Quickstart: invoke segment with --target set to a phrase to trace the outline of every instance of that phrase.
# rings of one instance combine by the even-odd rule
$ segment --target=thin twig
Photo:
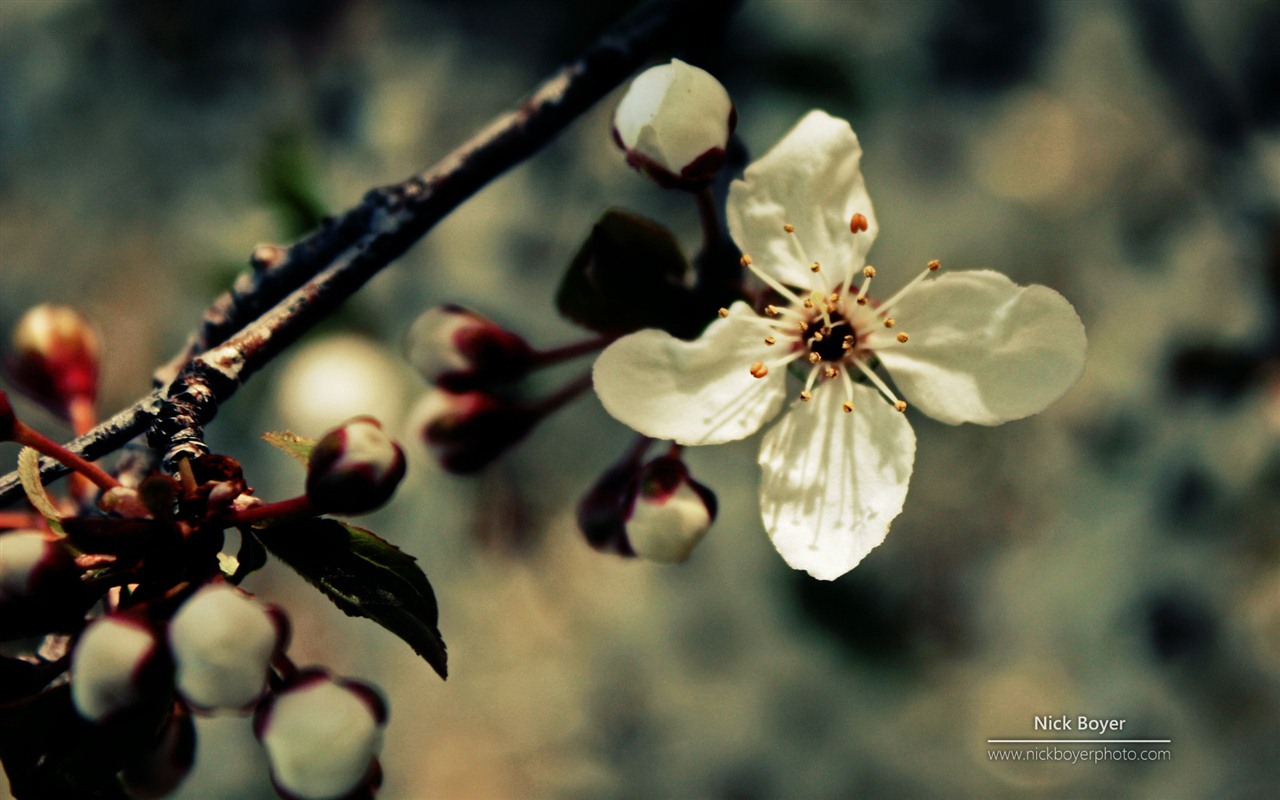
[[[416,242],[441,219],[493,179],[535,153],[666,44],[721,28],[739,0],[651,0],[590,46],[577,60],[550,77],[512,111],[502,115],[432,168],[397,185],[369,192],[361,203],[288,248],[278,261],[261,264],[209,308],[197,333],[180,355],[156,373],[160,384],[177,375],[164,391],[154,392],[67,446],[90,459],[113,451],[150,426],[150,444],[165,451],[167,467],[181,456],[205,453],[202,430],[222,403],[248,378]],[[14,501],[22,492],[15,472],[0,479],[0,507]],[[42,480],[49,481],[66,470],[42,463]]]

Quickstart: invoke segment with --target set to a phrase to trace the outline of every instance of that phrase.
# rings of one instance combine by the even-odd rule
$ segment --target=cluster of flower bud
[[[511,387],[541,363],[537,352],[521,337],[473,311],[451,303],[426,310],[412,325],[406,341],[406,354],[410,363],[432,386],[413,412],[413,426],[435,459],[448,471],[462,474],[473,473],[486,466],[520,440],[533,428],[540,416],[534,408],[511,397]]]
[[[608,470],[580,502],[577,512],[578,523],[589,543],[596,549],[625,556],[635,556],[660,563],[678,563],[685,560],[709,529],[717,514],[717,502],[714,494],[705,486],[693,480],[686,465],[679,458],[664,456],[644,464],[624,463]]]
[[[96,725],[113,726],[123,735],[140,735],[128,725],[146,709],[169,703],[175,690],[178,700],[171,704],[153,750],[121,776],[140,789],[139,794],[158,796],[178,785],[191,765],[194,742],[188,710],[255,712],[255,730],[264,745],[277,789],[283,797],[310,800],[344,797],[377,779],[376,757],[387,709],[372,688],[350,681],[334,680],[316,671],[281,671],[292,676],[272,684],[273,662],[284,654],[289,629],[283,613],[220,581],[205,585],[183,601],[166,625],[129,612],[110,613],[91,622],[78,637],[71,655],[70,683],[72,703],[82,717]]]

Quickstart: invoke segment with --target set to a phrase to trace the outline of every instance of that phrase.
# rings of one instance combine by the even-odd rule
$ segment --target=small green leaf
[[[18,471],[21,484],[31,505],[46,519],[53,530],[63,534],[62,517],[49,497],[40,479],[39,453],[31,447],[24,447],[18,454]]]
[[[618,335],[645,328],[660,328],[680,335],[688,326],[694,296],[686,282],[689,267],[685,255],[670,231],[656,222],[621,210],[610,210],[601,217],[564,275],[556,296],[557,308],[565,317],[592,330],[608,335]]]
[[[317,440],[301,437],[289,431],[263,433],[262,438],[301,463],[304,467],[308,465],[311,454],[317,444]]]
[[[447,676],[447,650],[438,628],[438,609],[432,585],[414,558],[369,531],[328,519],[308,519],[255,528],[251,531],[264,546],[327,596],[347,615],[370,618],[408,643],[443,678]]]

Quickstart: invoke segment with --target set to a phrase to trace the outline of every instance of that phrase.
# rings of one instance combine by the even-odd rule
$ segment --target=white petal
[[[626,524],[627,539],[637,556],[660,563],[678,563],[686,560],[694,548],[707,532],[712,524],[712,517],[703,497],[685,480],[671,495],[656,499],[640,496]]]
[[[778,551],[792,568],[804,570],[817,579],[832,580],[849,571],[886,537],[891,521],[901,512],[914,463],[915,436],[907,420],[874,391],[858,384],[854,388],[855,412],[844,413],[841,406],[846,398],[839,384],[826,382],[814,392],[812,401],[795,403],[781,421],[765,435],[759,458],[762,469],[761,506],[764,525]]]
[[[93,722],[100,722],[113,713],[137,702],[141,695],[139,680],[144,662],[154,656],[157,644],[152,633],[134,621],[106,615],[87,625],[75,646],[70,665],[72,702],[81,715]]]
[[[614,128],[627,149],[638,151],[678,176],[684,168],[708,151],[716,148],[725,149],[729,137],[732,103],[726,90],[709,72],[674,59],[671,63],[648,69],[634,80],[615,112]]]
[[[763,341],[766,329],[741,317],[756,317],[747,304],[739,301],[732,306],[730,317],[715,319],[698,339],[685,342],[659,330],[644,330],[621,338],[608,347],[594,363],[594,388],[608,413],[646,436],[691,445],[715,444],[746,438],[777,414],[785,396],[785,369],[779,366],[762,379],[753,378],[749,371],[753,363],[779,357],[781,344],[770,349]]]
[[[878,228],[860,169],[861,147],[848,122],[813,110],[765,155],[745,169],[744,178],[731,184],[727,207],[727,221],[732,238],[757,266],[788,285],[810,288],[814,281],[808,266],[815,260],[823,265],[827,288],[843,280],[847,270],[861,270]],[[867,217],[868,230],[851,234],[850,221],[855,212]],[[784,224],[794,226],[794,233],[785,233]]]
[[[906,399],[928,415],[952,425],[967,421],[991,426],[1039,412],[1066,392],[1079,378],[1084,367],[1086,339],[1083,325],[1070,303],[1054,290],[1038,285],[1019,287],[1002,274],[990,270],[951,273],[921,284],[895,305],[891,313],[910,338],[909,343],[878,354]]]
[[[331,681],[324,680],[287,690],[279,695],[271,708],[262,739],[276,781],[290,793],[307,800],[339,798],[356,788],[368,772],[381,744],[381,727],[366,704],[348,689]]]
[[[266,683],[269,663],[280,635],[266,608],[225,583],[204,587],[182,605],[170,623],[168,637],[176,668],[176,685],[190,703],[205,709],[227,708],[234,709],[247,707],[261,695]]]

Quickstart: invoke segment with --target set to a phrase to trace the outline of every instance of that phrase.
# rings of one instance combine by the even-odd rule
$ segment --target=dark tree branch
[[[155,391],[67,446],[90,459],[112,452],[150,427],[150,444],[165,452],[165,463],[205,452],[202,429],[215,415],[218,407],[249,377],[403,253],[452,210],[504,171],[531,156],[661,49],[721,28],[740,0],[651,0],[596,41],[575,61],[546,80],[514,110],[504,114],[432,168],[397,185],[369,192],[361,203],[288,248],[276,262],[260,264],[208,309],[200,327],[182,353],[156,373],[161,386],[176,375],[165,391]],[[0,478],[0,507],[22,495],[16,472]],[[42,465],[42,479],[47,481],[67,471],[59,465]]]

